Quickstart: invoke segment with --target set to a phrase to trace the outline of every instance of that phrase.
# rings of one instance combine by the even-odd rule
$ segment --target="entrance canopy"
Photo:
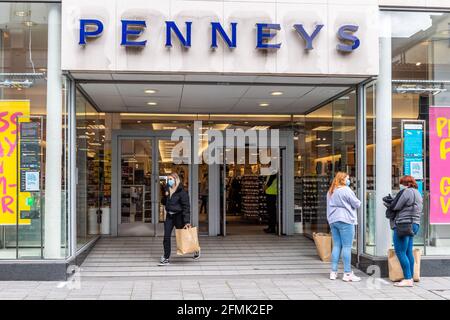
[[[366,79],[359,77],[352,78],[336,77],[287,77],[247,75],[243,76],[183,74],[151,74],[71,73],[78,83],[79,88],[89,97],[99,112],[144,113],[225,114],[305,114],[341,95],[350,88]]]

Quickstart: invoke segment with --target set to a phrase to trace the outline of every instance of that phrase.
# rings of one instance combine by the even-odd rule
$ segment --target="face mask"
[[[351,183],[350,179],[347,178],[346,180],[346,184],[349,188],[351,184]]]
[[[406,189],[406,186],[402,185],[400,185],[400,190],[402,190]]]
[[[176,182],[172,179],[168,180],[168,183],[169,187],[173,187],[175,183]]]

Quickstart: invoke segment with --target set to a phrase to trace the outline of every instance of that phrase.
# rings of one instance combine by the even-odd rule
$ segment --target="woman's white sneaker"
[[[343,280],[343,281],[348,282],[357,282],[361,281],[361,278],[353,274],[355,273],[352,272],[350,273],[344,273]]]
[[[330,280],[336,280],[338,276],[338,273],[337,272],[333,272],[333,270],[330,274]]]
[[[405,280],[405,279],[401,281],[394,284],[394,286],[399,287],[412,287],[414,286],[414,282],[411,278],[411,280]]]

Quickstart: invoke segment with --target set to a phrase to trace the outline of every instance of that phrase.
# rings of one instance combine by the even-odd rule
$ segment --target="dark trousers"
[[[164,238],[163,242],[164,250],[164,258],[169,259],[171,252],[171,237],[174,226],[177,229],[181,229],[184,227],[183,216],[181,213],[177,214],[171,215],[167,213],[165,222],[164,223]]]
[[[268,219],[268,227],[271,231],[275,231],[276,230],[276,226],[277,206],[277,195],[268,195],[266,194],[267,205]]]
[[[208,210],[208,196],[203,195],[202,197],[201,195],[201,205],[199,211],[201,213],[205,212],[206,214]]]

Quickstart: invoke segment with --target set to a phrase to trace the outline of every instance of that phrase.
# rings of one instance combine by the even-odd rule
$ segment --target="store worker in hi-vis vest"
[[[272,175],[267,176],[265,186],[265,192],[267,205],[268,219],[268,228],[263,230],[267,233],[276,233],[276,220],[277,206],[278,184],[277,172],[272,172]]]

